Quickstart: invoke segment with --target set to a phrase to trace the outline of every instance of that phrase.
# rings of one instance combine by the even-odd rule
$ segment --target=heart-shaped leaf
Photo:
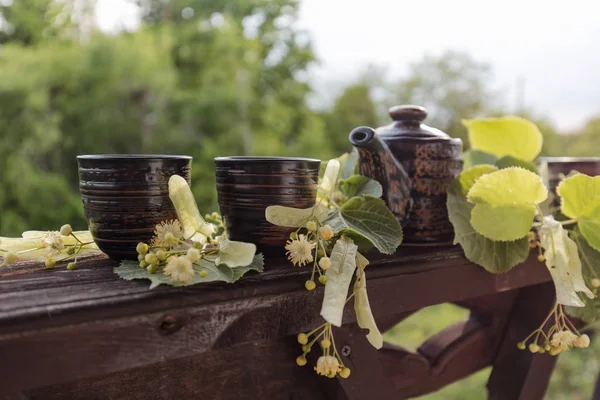
[[[472,149],[492,154],[499,158],[505,156],[512,156],[525,161],[531,161],[535,159],[541,151],[543,138],[541,133],[535,124],[523,118],[512,116],[498,118],[463,120],[462,123],[467,128],[469,136],[469,141]]]

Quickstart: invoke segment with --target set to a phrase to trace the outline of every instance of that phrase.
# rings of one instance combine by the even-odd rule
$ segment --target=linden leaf
[[[325,273],[327,280],[325,288],[322,306],[320,314],[325,320],[335,326],[340,327],[342,323],[343,310],[345,305],[349,287],[356,267],[356,261],[357,247],[350,238],[343,236],[336,241],[330,256],[331,262],[331,266]]]
[[[219,282],[233,283],[250,271],[262,272],[264,269],[264,258],[262,254],[254,255],[252,263],[243,267],[231,268],[224,264],[216,265],[213,259],[202,259],[193,264],[194,274],[190,282],[186,283],[176,281],[172,281],[170,277],[159,272],[151,275],[145,268],[140,268],[137,262],[129,260],[122,261],[121,264],[113,269],[114,273],[124,280],[147,279],[151,281],[150,290],[162,284],[178,287],[181,286],[187,286],[204,283]],[[207,275],[202,277],[203,272]]]
[[[329,209],[319,203],[317,206],[304,209],[300,209],[296,208],[277,205],[267,207],[265,211],[265,217],[268,222],[275,225],[289,227],[304,227],[310,218],[315,217],[318,221],[323,222],[327,217],[329,213]]]
[[[575,241],[579,250],[580,258],[584,267],[582,268],[585,282],[591,282],[591,280],[600,276],[600,253],[591,247],[579,231],[576,229],[569,232],[569,236]],[[580,319],[589,324],[600,320],[600,300],[597,296],[594,300],[580,297],[585,304],[585,307],[568,307],[566,310],[570,315]]]
[[[477,204],[473,209],[471,215],[471,224],[475,230],[486,237],[495,241],[513,241],[524,237],[530,231],[535,214],[535,207],[532,205],[505,205],[497,206],[486,204]]]
[[[454,244],[460,244],[465,254],[466,258],[475,263],[482,266],[488,271],[494,273],[504,273],[527,259],[530,251],[526,237],[510,242],[499,242],[493,241],[478,233],[471,224],[471,212],[475,206],[467,201],[466,196],[470,189],[481,176],[498,170],[495,166],[488,165],[479,165],[466,170],[449,185],[447,203],[449,219],[454,228],[455,234]]]
[[[369,241],[383,254],[393,254],[402,241],[403,235],[401,226],[397,219],[388,208],[383,200],[368,195],[364,195],[360,197],[354,197],[345,202],[337,213],[334,214],[325,222],[330,225],[336,234],[340,232],[349,230],[362,236]]]
[[[569,218],[577,219],[580,231],[590,245],[595,249],[600,251],[600,176],[592,177],[578,173],[561,182],[557,188],[557,192],[561,197],[561,212]]]
[[[540,175],[538,168],[531,162],[525,161],[509,155],[507,155],[497,160],[495,163],[499,168],[504,169],[512,167],[519,167],[530,171],[536,174]]]
[[[530,229],[535,215],[535,205],[547,199],[547,191],[541,180],[541,177],[527,170],[520,168],[506,168],[479,177],[470,189],[467,196],[468,201],[475,204],[471,214],[471,224],[476,231],[488,238],[497,241],[510,241],[519,239],[525,236]]]
[[[219,252],[215,260],[216,265],[224,264],[232,268],[250,265],[256,253],[256,244],[229,240],[226,236],[220,236],[215,239],[219,244]]]
[[[361,254],[357,252],[356,255],[356,264],[358,267],[356,270],[356,279],[354,285],[354,306],[357,322],[360,328],[369,330],[369,333],[366,335],[367,339],[374,348],[379,349],[383,347],[383,337],[377,326],[373,316],[368,297],[366,287],[366,276],[364,270],[369,263],[369,261]]]
[[[482,164],[483,165],[478,165],[465,170],[449,185],[448,191],[458,195],[459,194],[466,197],[470,189],[481,176],[494,172],[498,170],[498,168],[492,165]]]
[[[474,166],[486,164],[489,165],[495,165],[498,158],[492,154],[476,150],[470,149],[463,153],[463,170],[468,170]]]
[[[374,197],[380,198],[383,192],[382,185],[377,181],[368,177],[360,175],[353,175],[344,181],[340,186],[341,191],[349,198],[356,196],[366,195],[370,195]]]
[[[531,161],[535,159],[541,151],[543,138],[541,133],[535,124],[523,118],[512,116],[506,116],[508,117],[483,119],[462,120],[463,125],[468,129],[469,140],[472,149],[492,154],[499,158],[507,155],[512,156],[525,161]]]
[[[178,175],[172,175],[169,180],[169,196],[175,208],[180,223],[184,231],[184,237],[189,240],[193,240],[205,243],[207,237],[211,237],[215,231],[214,225],[208,223],[202,218],[192,192],[186,180]]]
[[[564,229],[559,221],[555,221],[552,216],[546,216],[543,224],[539,231],[540,241],[541,245],[544,249],[544,255],[548,269],[554,282],[556,290],[557,302],[564,305],[576,307],[584,307],[585,305],[578,296],[577,292],[583,292],[591,299],[596,297],[586,285],[582,273],[582,266],[577,245],[568,235],[567,231]]]
[[[600,198],[600,176],[591,177],[580,173],[578,173],[560,182],[556,190],[559,196],[561,196],[561,210],[563,214],[570,218],[577,218],[582,216],[589,212],[594,207],[594,203]]]
[[[547,197],[547,190],[544,185],[540,176],[532,172],[521,168],[513,167],[496,171],[483,176],[478,179],[469,191],[467,197],[468,201],[476,204],[505,205],[512,205],[521,204],[533,205],[544,201]]]

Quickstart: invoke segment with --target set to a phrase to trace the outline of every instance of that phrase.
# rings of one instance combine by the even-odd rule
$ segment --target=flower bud
[[[67,224],[64,224],[60,229],[60,234],[63,236],[67,236],[71,235],[72,231],[72,229],[71,225]]]
[[[594,278],[593,280],[592,278],[591,285],[595,288],[596,288],[600,287],[600,279],[596,278]]]
[[[343,367],[339,374],[341,378],[346,379],[350,376],[351,370],[349,368],[345,367]]]
[[[551,347],[549,353],[551,356],[555,356],[559,354],[561,351],[562,350],[558,347]]]
[[[297,232],[293,231],[295,232],[291,232],[289,236],[291,240],[296,240],[298,239],[298,235]]]
[[[327,270],[331,267],[331,261],[329,257],[322,257],[319,261],[319,267],[324,270],[326,271]]]
[[[72,271],[76,269],[76,262],[71,262],[67,265],[67,269],[70,271]]]
[[[586,348],[589,347],[590,343],[590,339],[588,335],[586,334],[584,334],[580,336],[575,340],[574,345],[576,347],[582,348]]]
[[[325,285],[327,281],[327,277],[324,275],[320,275],[318,279],[321,284]]]
[[[159,267],[155,264],[151,264],[147,266],[146,269],[150,274],[153,274],[157,272],[158,268]]]
[[[193,244],[192,244],[194,248],[198,249],[202,249],[203,248],[203,244],[201,242],[197,241],[193,241]]]
[[[163,261],[167,258],[167,252],[161,249],[156,252],[156,257],[157,255],[158,260]]]
[[[7,252],[3,257],[3,259],[4,263],[8,265],[16,263],[18,256],[13,252]]]
[[[138,254],[142,255],[146,255],[148,252],[148,245],[145,243],[140,242],[136,247],[136,250]]]
[[[312,221],[308,221],[306,225],[307,230],[311,232],[312,232],[317,230],[317,226],[316,222]]]
[[[158,264],[158,259],[155,253],[149,252],[151,253],[149,253],[145,255],[145,261],[149,264]]]
[[[531,343],[529,346],[529,351],[532,353],[537,353],[540,349],[539,345],[538,345],[535,343]]]
[[[315,281],[309,280],[305,282],[305,288],[310,291],[314,290],[316,287]]]
[[[206,278],[208,276],[208,272],[204,270],[200,272],[199,275],[202,278]]]
[[[526,346],[524,342],[520,342],[517,344],[517,348],[521,350],[523,350],[527,347]]]
[[[537,259],[539,262],[544,262],[546,260],[544,256],[543,255],[539,255]]]
[[[300,333],[299,335],[298,333],[297,339],[298,343],[304,345],[308,343],[308,336],[304,333]]]
[[[55,267],[56,263],[56,261],[51,257],[47,257],[45,261],[45,266],[47,269],[51,269]]]
[[[324,240],[328,240],[332,238],[333,236],[333,232],[332,228],[328,225],[326,225],[318,229],[319,237]]]
[[[328,349],[331,345],[331,344],[330,340],[327,339],[323,339],[320,343],[320,344],[323,349]]]
[[[303,366],[307,364],[307,361],[305,357],[303,356],[299,356],[298,358],[297,356],[296,362],[298,366]]]
[[[198,249],[193,248],[189,248],[186,254],[186,258],[191,262],[193,263],[197,261],[201,258],[201,255]]]

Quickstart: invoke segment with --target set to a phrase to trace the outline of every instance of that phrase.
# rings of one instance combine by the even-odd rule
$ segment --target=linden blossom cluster
[[[326,323],[308,333],[302,333],[298,335],[297,340],[302,346],[303,354],[296,359],[297,365],[302,366],[307,364],[306,355],[311,349],[314,344],[322,337],[319,344],[323,351],[323,355],[318,358],[316,366],[314,368],[317,374],[333,379],[337,375],[344,379],[350,377],[351,369],[345,366],[335,346],[334,337],[332,333],[332,324]],[[312,335],[314,338],[310,339]]]
[[[68,223],[61,227],[59,231],[50,231],[46,232],[30,231],[23,233],[23,238],[6,238],[0,239],[0,254],[4,257],[0,267],[7,265],[15,264],[19,259],[28,260],[44,261],[44,265],[48,269],[54,268],[58,262],[71,261],[67,265],[67,270],[75,270],[77,262],[77,256],[85,253],[96,252],[100,252],[93,240],[90,233],[86,231],[74,232],[72,228]]]
[[[219,250],[215,244],[189,240],[185,240],[183,230],[178,220],[172,220],[162,222],[155,227],[154,236],[150,244],[143,243],[139,243],[136,248],[140,268],[145,268],[149,273],[153,274],[157,273],[161,268],[163,274],[170,277],[172,280],[184,283],[189,283],[194,275],[193,263],[199,261],[204,255],[218,252]],[[199,274],[201,278],[205,278],[209,274],[205,271],[201,271]]]
[[[285,247],[289,259],[293,265],[300,267],[312,262],[313,266],[311,277],[305,284],[306,290],[313,290],[317,287],[314,281],[315,273],[318,272],[319,276],[318,281],[326,285],[327,279],[323,272],[329,269],[331,265],[331,261],[327,254],[328,245],[326,242],[333,238],[334,234],[332,228],[328,225],[320,226],[319,220],[311,220],[306,223],[306,234],[300,234],[301,228],[299,228],[290,234],[290,238]],[[316,248],[315,255],[313,258],[313,252]]]
[[[542,354],[546,352],[553,356],[555,356],[564,351],[568,351],[571,347],[584,348],[590,347],[590,337],[586,334],[581,334],[563,311],[563,306],[557,303],[544,322],[524,340],[516,345],[519,349],[524,350],[528,348],[529,352]],[[547,332],[544,332],[544,327],[553,316],[554,322]],[[527,342],[532,338],[532,342],[527,346]]]

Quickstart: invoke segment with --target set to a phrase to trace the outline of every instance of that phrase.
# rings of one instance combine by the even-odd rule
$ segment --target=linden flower
[[[560,349],[562,351],[566,350],[573,346],[578,338],[578,336],[573,333],[569,330],[565,330],[554,333],[551,340],[551,345],[556,348]]]
[[[328,225],[324,225],[326,226],[321,227],[318,229],[319,237],[324,240],[328,240],[332,238],[334,233],[333,232],[332,228]]]
[[[58,253],[64,249],[64,243],[61,236],[59,232],[48,232],[42,239],[42,246],[46,248],[50,253]]]
[[[305,235],[300,234],[298,239],[288,241],[285,247],[287,251],[288,258],[294,265],[301,266],[313,261],[313,257],[312,252],[316,244],[308,242]]]
[[[169,258],[168,263],[164,269],[164,275],[170,276],[172,280],[181,282],[186,283],[190,282],[191,279],[194,274],[194,271],[192,266],[192,262],[184,256],[180,256],[178,257],[173,257]]]
[[[582,348],[586,348],[589,347],[590,343],[590,339],[588,335],[586,334],[584,334],[580,336],[575,340],[574,345],[576,347]]]
[[[172,220],[170,221],[164,221],[156,225],[154,233],[155,236],[153,240],[153,245],[160,247],[165,247],[170,248],[175,247],[179,245],[179,241],[183,236],[183,231],[180,224],[178,220]]]
[[[320,356],[317,361],[317,365],[314,368],[317,374],[329,377],[334,377],[341,369],[340,365],[336,357],[332,356]]]

